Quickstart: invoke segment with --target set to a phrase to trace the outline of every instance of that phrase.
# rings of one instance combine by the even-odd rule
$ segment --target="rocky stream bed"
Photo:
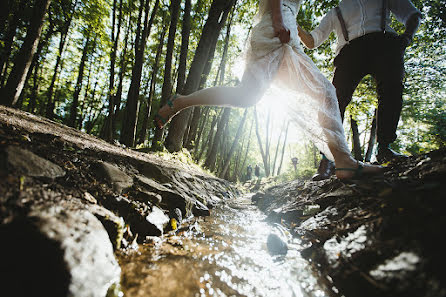
[[[240,187],[205,173],[196,166],[151,153],[143,153],[119,147],[65,126],[18,110],[0,107],[0,230],[1,296],[347,296],[446,296],[442,233],[445,226],[446,150],[436,151],[389,164],[392,169],[383,177],[365,180],[342,182],[334,178],[321,182],[295,181],[275,186],[252,194],[244,193]]]

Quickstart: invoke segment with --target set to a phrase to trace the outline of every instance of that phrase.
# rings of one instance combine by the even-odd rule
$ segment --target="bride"
[[[182,110],[191,106],[204,105],[243,107],[248,107],[256,104],[270,87],[278,91],[279,97],[286,97],[286,100],[278,100],[277,104],[286,104],[292,121],[302,128],[310,137],[319,150],[324,153],[326,157],[335,162],[337,178],[342,179],[356,178],[364,174],[377,174],[382,173],[383,167],[363,163],[355,160],[351,155],[345,138],[334,86],[327,79],[304,52],[299,39],[296,18],[302,0],[260,0],[258,13],[255,18],[255,25],[252,30],[247,56],[246,67],[240,84],[235,87],[222,86],[203,89],[186,96],[180,95],[174,95],[159,111],[155,119],[156,126],[161,129],[173,116]]]

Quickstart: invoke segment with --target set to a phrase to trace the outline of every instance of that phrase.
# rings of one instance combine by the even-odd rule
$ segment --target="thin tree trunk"
[[[212,43],[217,41],[214,36],[218,36],[219,33],[226,20],[227,16],[235,1],[233,0],[214,0],[210,9],[208,18],[203,28],[202,34],[193,59],[183,93],[186,94],[190,94],[198,89],[200,81],[207,59],[209,56],[209,49],[213,47]],[[182,147],[184,133],[187,127],[187,121],[192,110],[188,109],[183,111],[173,119],[170,125],[171,128],[166,139],[166,146],[169,151],[179,151]]]
[[[212,144],[213,132],[214,129],[218,119],[219,119],[221,112],[217,115],[214,115],[213,119],[212,120],[209,132],[207,136],[206,141],[203,141],[199,152],[197,155],[196,159],[197,161],[201,160],[203,154],[205,150],[206,146],[208,146],[208,144]],[[210,145],[209,147],[211,147]]]
[[[109,142],[113,141],[113,124],[115,104],[115,70],[117,50],[118,47],[122,20],[122,10],[123,2],[124,1],[120,0],[119,5],[118,25],[115,26],[116,18],[116,4],[117,0],[113,0],[112,23],[111,38],[111,42],[114,44],[110,53],[110,70],[109,79],[108,110],[108,114],[103,128],[101,131],[101,137],[105,140]],[[116,35],[115,32],[115,28],[116,26]]]
[[[12,12],[12,17],[8,23],[7,31],[0,31],[1,32],[5,32],[3,36],[1,49],[0,62],[0,76],[1,80],[0,87],[1,89],[3,87],[7,77],[8,60],[12,51],[14,39],[16,35],[18,26],[25,7],[27,1],[23,0],[20,0],[17,6],[13,5],[18,1],[8,1],[11,3],[6,3],[6,1],[2,1],[2,4],[8,4],[8,10],[10,9]],[[8,19],[8,13],[2,18],[5,18],[5,22],[0,24],[4,27],[6,23],[6,19]]]
[[[169,30],[166,52],[165,63],[164,76],[164,80],[162,88],[162,93],[159,108],[166,104],[169,99],[171,95],[172,87],[172,60],[174,48],[174,44],[177,27],[178,22],[178,18],[180,7],[180,0],[171,0],[171,8],[170,6],[171,20]],[[154,136],[153,143],[158,143],[163,139],[164,129],[157,129]]]
[[[363,160],[362,156],[360,140],[359,135],[358,126],[356,120],[355,121],[351,115],[350,119],[351,121],[351,128],[353,136],[353,150],[355,159],[361,161]]]
[[[27,73],[38,44],[42,29],[46,12],[49,6],[51,0],[36,0],[31,18],[30,25],[23,44],[17,54],[13,68],[8,78],[6,85],[1,89],[0,104],[11,106],[15,104],[19,97],[22,91]]]
[[[374,116],[372,122],[370,133],[370,137],[365,157],[365,162],[370,162],[372,154],[373,154],[373,150],[376,140],[376,127],[377,129],[376,120],[376,111],[375,109]]]
[[[142,35],[140,37],[140,30],[138,27],[135,43],[135,63],[132,72],[132,77],[130,87],[128,93],[127,100],[121,134],[120,142],[130,147],[135,145],[136,130],[139,105],[139,95],[143,63],[144,65],[144,53],[147,39],[150,34],[151,29],[159,4],[159,0],[156,0],[149,21],[149,6],[150,0],[141,0],[141,5],[144,6],[145,15]]]
[[[253,121],[251,121],[251,125],[249,134],[248,139],[248,141],[245,154],[243,160],[243,162],[240,168],[244,169],[245,167],[248,155],[251,143],[251,139],[253,127],[254,125]],[[237,172],[236,174],[238,174]]]
[[[221,118],[217,126],[217,130],[215,134],[213,143],[211,148],[207,155],[204,166],[210,170],[212,173],[215,169],[215,165],[217,154],[218,149],[221,142],[222,136],[226,125],[229,120],[229,117],[231,112],[231,108],[226,108],[225,107]]]
[[[256,135],[257,137],[260,150],[264,166],[265,174],[268,177],[270,174],[270,170],[268,161],[268,157],[267,153],[263,148],[263,146],[259,129],[258,118],[256,109],[254,106],[254,115],[255,119]]]
[[[74,0],[73,4],[71,5],[69,13],[64,13],[65,18],[66,16],[65,22],[61,30],[57,57],[52,78],[46,95],[47,99],[45,110],[45,116],[50,119],[54,118],[55,100],[53,100],[54,89],[58,74],[59,74],[59,67],[62,63],[62,56],[63,52],[66,42],[69,30],[72,20],[78,1],[79,0]]]
[[[186,74],[186,68],[187,56],[189,44],[189,39],[191,27],[191,0],[185,0],[184,13],[183,11],[182,33],[182,37],[181,50],[179,62],[178,73],[177,93],[181,93],[184,87],[185,80]]]
[[[198,148],[200,141],[202,137],[204,126],[206,122],[210,111],[210,107],[208,105],[205,109],[204,115],[200,115],[202,114],[201,111],[198,112],[200,117],[201,117],[201,124],[200,122],[199,127],[197,130],[197,136],[194,140],[193,147],[194,145],[194,154],[195,156],[198,151]]]
[[[232,156],[235,151],[236,147],[239,143],[239,140],[243,130],[245,122],[247,117],[248,109],[245,109],[245,111],[241,120],[233,142],[228,154],[225,158],[225,162],[222,169],[220,176],[220,177],[224,177],[226,174],[229,167]]]
[[[90,39],[90,35],[89,30],[86,31],[88,31],[86,39],[82,53],[81,62],[80,60],[78,75],[74,91],[73,98],[70,110],[70,116],[68,121],[68,125],[72,127],[76,127],[76,123],[78,112],[77,108],[78,110],[79,97],[82,87],[85,65],[88,55]]]
[[[153,67],[152,72],[150,83],[150,89],[147,101],[147,110],[145,118],[143,120],[141,131],[139,137],[139,143],[144,143],[145,139],[146,141],[149,120],[151,115],[152,103],[155,92],[156,81],[157,75],[159,68],[159,62],[164,44],[164,39],[166,31],[164,27],[160,35],[160,40],[157,49],[157,51]]]
[[[281,130],[276,147],[276,149],[273,163],[272,168],[272,176],[274,176],[276,166],[276,162],[278,154],[279,149],[280,151],[279,145],[280,147],[280,142],[284,131],[282,128]]]
[[[281,158],[279,166],[277,173],[277,175],[280,175],[281,170],[284,157],[285,150],[287,138],[289,126],[290,124],[290,122],[288,122],[286,129],[285,136],[283,144]]]

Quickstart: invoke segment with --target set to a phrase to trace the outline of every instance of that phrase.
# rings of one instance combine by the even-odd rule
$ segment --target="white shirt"
[[[339,5],[348,33],[349,41],[367,34],[381,31],[382,13],[383,0],[343,0]],[[324,16],[319,25],[311,33],[314,40],[314,47],[320,46],[329,36],[332,31],[335,31],[337,38],[336,56],[346,43],[343,33],[341,25],[337,16],[336,10],[333,8]],[[421,13],[415,7],[410,0],[388,0],[388,8],[386,11],[386,32],[395,32],[390,26],[390,12],[393,13],[398,21],[405,24],[409,17],[415,13]]]

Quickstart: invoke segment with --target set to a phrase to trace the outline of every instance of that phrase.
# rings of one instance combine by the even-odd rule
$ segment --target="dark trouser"
[[[403,77],[404,79],[404,45],[400,38],[396,35],[386,33],[378,32],[368,34],[353,40],[343,48],[334,61],[335,69],[333,84],[335,86],[342,118],[344,117],[344,113],[347,106],[351,101],[353,93],[357,86],[364,76],[370,74],[377,82],[378,103],[377,126],[377,139],[378,143],[386,145],[392,143],[396,138],[396,131],[402,107]]]

